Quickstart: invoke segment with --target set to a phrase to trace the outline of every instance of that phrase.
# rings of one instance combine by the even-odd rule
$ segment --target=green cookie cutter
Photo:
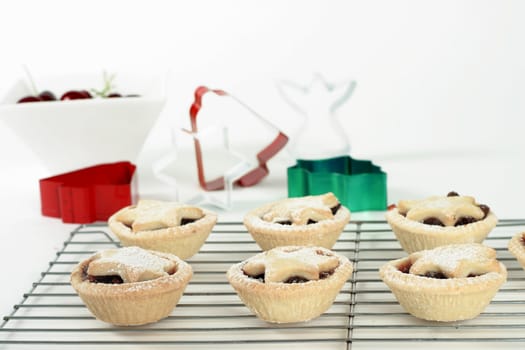
[[[322,194],[328,192],[333,192],[342,204],[354,212],[372,210],[385,210],[387,206],[387,174],[369,160],[356,160],[347,155],[333,158],[314,160],[298,160],[296,165],[288,168],[287,172],[288,180],[288,197],[297,197]]]

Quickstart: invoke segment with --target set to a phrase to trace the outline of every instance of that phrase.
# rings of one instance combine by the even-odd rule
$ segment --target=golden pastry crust
[[[274,248],[273,250],[295,250],[312,249],[328,256],[336,258],[338,263],[331,274],[325,278],[298,283],[272,282],[267,281],[263,282],[247,275],[243,269],[247,264],[262,258],[271,251],[261,253],[243,262],[234,265],[228,270],[227,275],[229,281],[241,299],[250,310],[260,318],[268,322],[277,323],[302,322],[317,317],[330,308],[339,292],[352,273],[352,265],[347,258],[336,254],[327,249],[320,247],[307,247],[288,246]],[[292,270],[288,272],[290,276],[301,274]]]
[[[149,207],[145,210],[155,212],[156,207],[159,210],[164,212],[166,219],[161,223],[164,225],[173,225],[175,226],[157,228],[158,218],[154,214],[150,223],[144,221],[148,220],[141,219],[137,225],[134,224],[136,206],[129,206],[122,209],[111,216],[108,220],[108,224],[113,233],[119,238],[123,246],[137,246],[147,249],[159,251],[177,255],[180,259],[185,259],[189,258],[197,253],[206,240],[217,221],[217,215],[213,212],[198,208],[181,204],[169,202],[153,201],[140,201],[138,205],[144,202]],[[180,221],[183,216],[186,218],[196,219],[196,221],[182,225],[180,225]],[[145,227],[149,227],[154,229],[140,230]],[[202,213],[200,219],[197,213]],[[173,213],[178,210],[178,214]],[[133,225],[136,228],[134,232]]]
[[[495,251],[479,244],[457,244],[411,254],[407,257],[391,261],[382,266],[379,271],[381,279],[392,291],[398,301],[406,311],[416,317],[428,320],[439,321],[453,321],[469,319],[476,317],[485,309],[506,279],[507,273],[505,266],[495,259]],[[457,260],[444,264],[451,266],[456,265],[460,266],[465,262],[459,258],[455,258],[450,254],[450,250],[456,250],[459,255],[462,250],[479,251],[482,256],[484,251],[491,250],[494,258],[483,256],[476,262],[471,260],[467,262],[473,272],[484,273],[475,277],[444,278],[446,279],[427,277],[405,271],[419,260],[426,256],[444,254],[429,265],[440,265],[440,260],[446,262],[448,258]],[[434,267],[428,267],[427,272],[433,272]],[[447,270],[442,267],[442,271]]]
[[[519,262],[523,269],[525,269],[525,232],[523,232],[516,234],[509,242],[508,246],[508,250],[515,256],[518,262]]]
[[[385,216],[402,247],[406,252],[410,253],[449,244],[470,243],[481,243],[492,229],[496,226],[498,219],[491,210],[486,217],[478,221],[463,225],[455,226],[441,226],[425,224],[421,222],[410,219],[400,213],[398,207],[388,210]]]
[[[308,245],[319,246],[331,249],[336,242],[344,228],[350,220],[350,212],[345,206],[340,206],[334,215],[330,209],[339,205],[337,198],[331,192],[324,195],[293,198],[288,198],[256,208],[244,216],[244,224],[258,245],[264,250],[268,250],[278,246],[295,245],[299,246]],[[307,224],[308,219],[317,219],[317,223]],[[290,221],[290,224],[282,224],[276,223],[285,220]]]
[[[176,270],[173,274],[145,281],[115,284],[90,282],[85,276],[90,263],[98,257],[94,255],[78,264],[71,273],[70,283],[92,314],[98,319],[108,323],[125,326],[152,323],[168,316],[175,307],[182,295],[193,273],[190,265],[173,255],[159,252],[149,251],[150,253],[168,260],[176,265]]]

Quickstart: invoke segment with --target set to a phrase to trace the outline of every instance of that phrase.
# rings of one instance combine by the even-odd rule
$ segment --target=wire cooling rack
[[[441,323],[420,320],[404,312],[390,291],[378,277],[378,268],[386,262],[406,255],[401,249],[388,225],[382,221],[350,222],[333,249],[348,258],[354,263],[354,271],[329,310],[317,319],[303,323],[276,325],[259,320],[244,306],[227,281],[225,271],[233,264],[252,256],[260,251],[241,223],[218,223],[200,252],[188,261],[193,267],[194,275],[179,303],[168,318],[154,324],[136,327],[115,327],[94,319],[70,285],[69,273],[76,264],[98,250],[119,246],[118,241],[103,224],[80,226],[72,232],[55,258],[14,308],[11,314],[5,317],[0,327],[0,348],[126,348],[134,349],[174,347],[188,349],[202,349],[289,348],[294,345],[301,348],[330,349],[422,348],[466,347],[505,349],[509,348],[522,349],[525,343],[525,272],[506,249],[509,239],[518,232],[525,231],[525,220],[502,220],[484,242],[498,250],[498,259],[508,267],[508,280],[484,312],[473,320],[459,322]]]

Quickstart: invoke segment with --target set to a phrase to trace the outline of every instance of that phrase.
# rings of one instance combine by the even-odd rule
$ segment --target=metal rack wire
[[[344,286],[332,307],[320,317],[309,322],[279,325],[270,324],[258,319],[244,306],[226,280],[225,272],[231,264],[245,259],[260,251],[241,223],[218,223],[201,251],[189,261],[194,271],[194,276],[178,305],[169,317],[155,324],[137,327],[115,327],[94,319],[69,284],[69,274],[74,265],[98,250],[120,245],[104,224],[84,225],[74,230],[46,269],[0,326],[0,348],[91,348],[161,348],[175,346],[194,349],[217,348],[239,349],[248,347],[263,348],[289,348],[292,344],[303,348],[350,349],[365,349],[382,347],[397,348],[442,348],[444,344],[465,348],[471,345],[481,348],[522,348],[525,341],[525,273],[506,248],[509,239],[518,232],[525,231],[525,220],[502,220],[485,242],[497,250],[499,259],[509,268],[508,280],[485,311],[474,320],[446,323],[423,321],[408,315],[399,305],[392,294],[379,278],[377,269],[387,261],[406,255],[401,249],[387,224],[382,221],[368,221],[350,222],[333,249],[353,260],[354,270],[352,277]]]

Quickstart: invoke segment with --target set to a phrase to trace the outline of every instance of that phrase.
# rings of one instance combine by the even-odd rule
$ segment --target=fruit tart
[[[148,249],[174,254],[184,260],[196,254],[209,235],[217,220],[216,214],[198,207],[179,203],[154,200],[141,200],[135,205],[126,207],[118,211],[108,219],[108,224],[113,233],[119,238],[123,246],[137,246]]]
[[[468,196],[460,196],[455,192],[451,192],[446,196],[435,196],[420,200],[401,200],[387,211],[386,218],[402,247],[408,253],[450,244],[465,243],[481,243],[498,222],[497,218],[488,206],[476,203],[475,198]]]
[[[389,287],[402,307],[409,313],[416,317],[428,320],[439,321],[454,321],[474,318],[480,314],[490,302],[502,284],[506,281],[507,273],[505,266],[496,259],[496,251],[489,247],[476,243],[443,246],[413,253],[407,257],[388,262],[380,268],[380,275],[385,284]]]
[[[339,292],[352,273],[352,265],[348,259],[322,247],[281,246],[261,253],[231,267],[227,273],[228,280],[247,307],[256,315],[267,322],[278,323],[300,322],[312,319],[320,315],[330,308]]]
[[[268,250],[278,246],[295,245],[301,246],[306,245],[319,246],[331,249],[336,242],[344,228],[350,219],[350,211],[340,203],[333,193],[327,193],[322,195],[293,198],[289,198],[265,205],[255,209],[245,215],[244,224],[254,239],[263,250]]]
[[[513,237],[510,241],[508,247],[509,251],[514,255],[524,270],[525,268],[525,232],[521,232]]]
[[[185,288],[192,276],[192,270],[189,264],[171,254],[145,250],[138,247],[125,247],[127,248],[110,249],[98,252],[77,265],[72,272],[70,282],[91,313],[98,319],[108,323],[125,326],[152,323],[168,316],[175,307],[182,295]]]

